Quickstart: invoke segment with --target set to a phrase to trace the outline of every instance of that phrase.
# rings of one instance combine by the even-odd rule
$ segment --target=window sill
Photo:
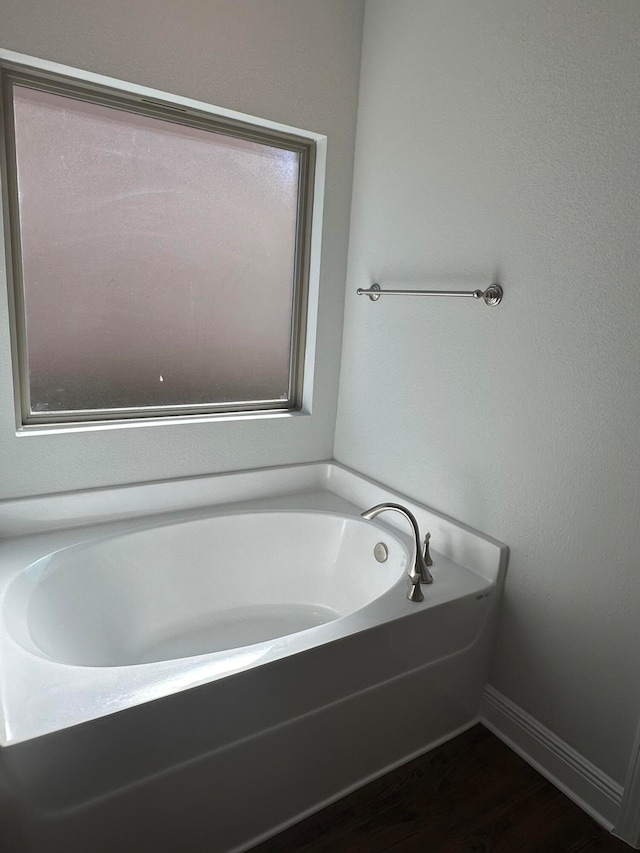
[[[230,422],[239,422],[259,420],[288,419],[310,416],[311,412],[306,409],[298,411],[271,411],[249,412],[233,412],[221,414],[187,415],[180,417],[175,416],[138,418],[104,421],[37,424],[20,425],[15,432],[18,437],[41,435],[79,433],[89,431],[120,430],[162,426]]]

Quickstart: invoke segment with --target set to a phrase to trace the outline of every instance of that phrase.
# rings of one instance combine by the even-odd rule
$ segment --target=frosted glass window
[[[21,285],[17,300],[25,421],[133,416],[299,407],[303,331],[305,251],[304,198],[309,146],[219,125],[207,120],[134,112],[130,104],[108,104],[13,82],[11,120],[18,253],[13,254]]]

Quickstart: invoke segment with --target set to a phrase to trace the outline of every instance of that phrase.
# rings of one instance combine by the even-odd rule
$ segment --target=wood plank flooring
[[[478,725],[451,741],[375,781],[253,849],[251,853],[424,853],[631,853],[632,848],[612,836],[485,728]]]

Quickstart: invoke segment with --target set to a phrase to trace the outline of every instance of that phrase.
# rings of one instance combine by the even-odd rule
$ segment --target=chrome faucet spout
[[[417,575],[422,583],[428,584],[432,583],[433,579],[423,556],[421,548],[421,538],[417,522],[415,517],[407,508],[395,503],[381,503],[362,513],[361,515],[364,519],[372,520],[381,513],[387,511],[394,511],[399,513],[407,519],[412,527],[414,548],[413,553],[411,570],[409,574],[412,579]]]

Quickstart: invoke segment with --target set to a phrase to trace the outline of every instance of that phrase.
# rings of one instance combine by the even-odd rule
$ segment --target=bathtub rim
[[[244,503],[317,491],[326,491],[364,510],[385,500],[403,504],[414,513],[420,527],[431,531],[433,549],[486,578],[502,583],[510,549],[501,541],[383,484],[333,459],[318,461],[141,482],[0,500],[0,543],[16,538],[67,529],[120,522],[124,519],[159,517],[229,505],[240,509]],[[388,513],[381,521],[403,532],[403,522]]]

